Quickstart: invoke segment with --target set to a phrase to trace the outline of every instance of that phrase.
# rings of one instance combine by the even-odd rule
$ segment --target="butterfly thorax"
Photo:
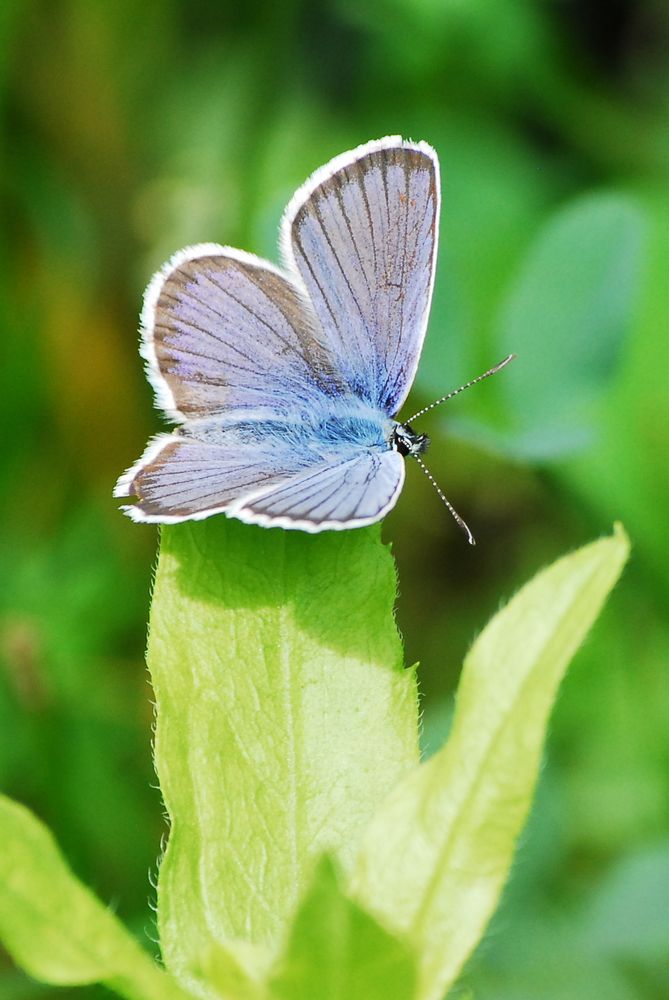
[[[223,415],[188,421],[177,433],[198,440],[209,445],[236,452],[259,449],[271,452],[278,447],[308,461],[339,461],[341,452],[383,452],[395,447],[393,441],[398,425],[380,410],[352,396],[348,399],[338,399],[335,404],[328,400],[313,403],[310,409],[262,410],[249,411],[237,419]]]
[[[429,446],[430,440],[426,434],[419,434],[413,430],[410,425],[406,424],[397,423],[393,429],[390,440],[391,448],[397,451],[403,456],[411,455],[416,456],[425,452]]]

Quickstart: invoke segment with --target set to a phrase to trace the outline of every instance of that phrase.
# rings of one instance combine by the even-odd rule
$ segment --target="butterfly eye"
[[[423,454],[428,448],[431,440],[427,434],[418,434],[415,439],[412,454]]]
[[[404,457],[409,455],[416,456],[425,452],[429,446],[430,440],[427,434],[418,434],[407,424],[397,424],[393,431],[391,439],[391,447]]]

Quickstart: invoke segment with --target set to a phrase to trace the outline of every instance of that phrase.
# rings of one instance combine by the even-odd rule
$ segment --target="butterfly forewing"
[[[288,208],[283,223],[283,251],[289,268],[297,272],[307,291],[341,375],[356,395],[392,416],[399,410],[413,380],[424,338],[432,292],[439,217],[439,183],[437,154],[426,144],[404,143],[397,137],[360,147],[317,172],[313,179],[299,190]]]
[[[294,411],[298,399],[307,404],[315,397],[337,392],[340,381],[333,367],[333,360],[321,345],[321,338],[313,334],[317,321],[293,284],[267,262],[228,248],[204,245],[182,252],[154,281],[148,290],[144,315],[143,353],[147,359],[160,406],[172,417],[180,419],[243,411],[272,411],[283,415]]]

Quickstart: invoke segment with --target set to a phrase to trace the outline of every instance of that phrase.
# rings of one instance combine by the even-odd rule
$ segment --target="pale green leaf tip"
[[[304,1000],[308,997],[340,997],[344,1000],[386,1000],[391,996],[408,1000],[416,995],[416,970],[414,953],[404,941],[388,932],[372,915],[345,892],[342,885],[342,873],[336,857],[327,854],[320,856],[313,869],[311,881],[296,912],[285,949],[277,964],[270,982],[270,994],[273,1000]]]
[[[612,534],[604,541],[608,541],[609,545],[614,546],[620,562],[620,571],[621,573],[629,557],[631,550],[631,542],[622,522],[616,520],[613,525],[613,529]]]
[[[356,896],[398,933],[408,933],[421,958],[422,980],[420,1000],[435,1000],[455,980],[479,939],[499,898],[531,800],[550,711],[560,680],[622,571],[631,547],[622,523],[615,522],[612,532],[553,562],[524,586],[486,627],[469,651],[459,689],[455,720],[448,742],[428,763],[415,770],[378,811],[368,831],[354,882]],[[408,920],[407,915],[420,897],[426,901]],[[499,663],[506,664],[501,677]]]
[[[50,830],[26,806],[0,794],[0,825],[2,848],[0,852],[0,940],[17,965],[35,979],[56,986],[84,985],[100,981],[128,1000],[187,1000],[188,994],[156,964],[114,914],[71,871]]]
[[[623,525],[621,521],[615,521],[613,527],[613,539],[623,542],[623,543],[628,554],[631,547],[631,543]]]

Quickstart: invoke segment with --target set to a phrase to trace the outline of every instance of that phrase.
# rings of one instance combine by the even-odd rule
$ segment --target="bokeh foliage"
[[[150,760],[151,705],[142,659],[155,531],[121,519],[109,494],[114,480],[159,426],[137,356],[135,332],[141,292],[150,274],[170,252],[190,242],[218,239],[274,258],[279,212],[298,183],[327,158],[364,140],[395,132],[431,141],[441,157],[444,199],[439,268],[428,344],[408,413],[516,349],[518,366],[428,417],[431,470],[475,530],[479,547],[469,549],[416,468],[384,532],[393,541],[400,574],[399,618],[409,663],[420,659],[428,750],[449,726],[450,698],[464,651],[498,604],[542,564],[623,519],[633,542],[635,557],[604,618],[580,655],[558,706],[537,803],[502,910],[466,979],[478,997],[511,1000],[524,995],[656,999],[669,993],[666,900],[669,893],[669,630],[667,626],[669,283],[669,9],[653,0],[602,5],[587,2],[391,0],[264,3],[9,0],[0,7],[1,194],[0,285],[3,528],[0,549],[0,784],[51,825],[77,872],[141,934],[153,924],[146,901],[163,825]],[[0,996],[31,1000],[43,991],[5,964],[0,973]]]

